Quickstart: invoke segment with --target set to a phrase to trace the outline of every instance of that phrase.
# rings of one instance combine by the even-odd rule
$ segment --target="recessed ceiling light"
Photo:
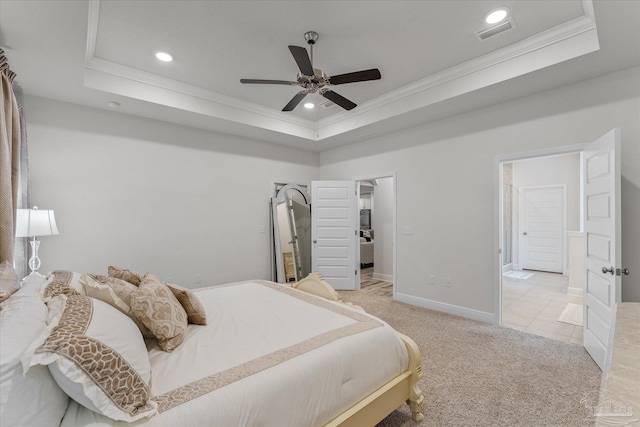
[[[108,107],[113,108],[118,108],[120,105],[121,104],[115,101],[107,101],[106,103]]]
[[[304,107],[308,109],[311,109],[315,107],[314,103],[308,102],[304,104]]]
[[[155,57],[159,60],[165,62],[169,62],[173,61],[173,56],[170,54],[166,52],[161,51],[157,51],[155,54]]]
[[[507,17],[507,10],[503,8],[502,8],[491,11],[485,18],[485,22],[489,24],[495,24],[502,21],[503,20]]]

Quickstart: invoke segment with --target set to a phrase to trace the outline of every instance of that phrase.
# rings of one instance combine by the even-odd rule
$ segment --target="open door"
[[[621,297],[621,248],[620,145],[620,130],[615,128],[591,144],[584,150],[583,163],[584,194],[585,258],[584,317],[584,347],[602,370],[607,357],[607,351],[615,315],[615,308]]]
[[[343,290],[356,290],[359,284],[358,279],[358,267],[357,252],[359,239],[358,228],[357,190],[355,181],[312,181],[311,185],[312,247],[312,270],[320,273],[328,283],[336,289]]]

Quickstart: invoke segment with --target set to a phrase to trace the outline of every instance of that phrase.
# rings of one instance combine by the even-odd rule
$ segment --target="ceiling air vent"
[[[335,105],[337,105],[331,101],[325,101],[327,102],[323,102],[321,105],[322,108],[329,108]]]
[[[477,31],[475,34],[477,38],[481,41],[516,27],[509,19],[497,25]]]

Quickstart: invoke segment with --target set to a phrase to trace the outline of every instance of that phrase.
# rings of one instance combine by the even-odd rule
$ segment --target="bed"
[[[179,344],[172,343],[172,337],[147,338],[130,319],[93,294],[88,296],[77,273],[66,272],[65,280],[48,278],[45,282],[27,284],[2,305],[2,340],[16,341],[11,354],[2,351],[2,419],[20,425],[100,426],[121,425],[168,426],[373,426],[403,403],[409,403],[414,420],[422,420],[423,396],[416,384],[421,374],[419,349],[411,339],[398,333],[381,320],[364,312],[361,308],[342,303],[333,288],[316,273],[290,286],[259,280],[217,286],[189,291],[191,298],[206,312],[206,325],[189,323]],[[127,362],[101,379],[87,379],[87,372],[103,358],[100,343],[112,339],[111,344]],[[60,349],[84,317],[92,323],[84,326],[81,338],[94,337],[99,348],[77,346],[71,356]],[[137,389],[135,396],[109,395],[118,377],[130,380],[127,369],[139,372],[136,382],[126,382],[125,394]],[[64,293],[48,299],[48,307],[43,304],[43,287]],[[24,323],[17,319],[29,310],[26,331],[16,335],[14,328]],[[35,397],[26,390],[38,383],[39,392]],[[180,300],[188,317],[194,313]],[[173,293],[187,294],[183,287]],[[87,360],[78,361],[82,352]]]

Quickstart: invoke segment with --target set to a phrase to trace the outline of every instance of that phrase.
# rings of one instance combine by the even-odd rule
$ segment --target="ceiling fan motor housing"
[[[304,34],[305,39],[309,45],[313,45],[317,41],[319,36],[317,32],[313,31],[309,31]]]

